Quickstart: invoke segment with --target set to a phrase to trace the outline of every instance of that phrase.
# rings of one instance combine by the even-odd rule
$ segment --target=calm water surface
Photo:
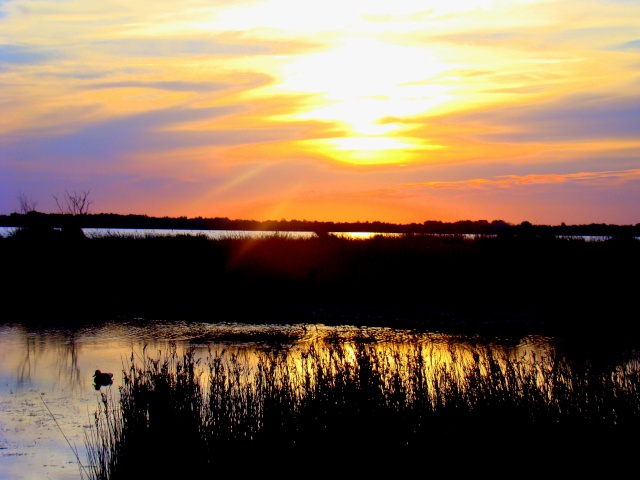
[[[313,341],[338,338],[347,343],[356,335],[365,336],[378,348],[383,349],[391,345],[408,347],[418,342],[424,345],[434,366],[470,353],[479,340],[432,333],[418,333],[388,328],[374,328],[302,324],[294,325],[253,325],[226,323],[198,323],[130,321],[67,329],[59,328],[37,328],[16,324],[0,324],[0,479],[79,479],[80,475],[75,449],[81,462],[86,462],[85,435],[92,426],[92,417],[98,406],[101,392],[117,393],[122,381],[122,374],[133,356],[138,360],[145,356],[158,357],[158,352],[167,352],[173,344],[180,352],[194,345],[198,356],[205,360],[210,349],[242,350],[246,359],[265,349],[274,348],[273,339],[279,339],[278,348],[298,349]],[[548,354],[552,348],[550,339],[539,337],[527,337],[516,342],[494,345],[494,347],[508,350],[510,355],[519,356],[531,353],[538,355]],[[96,390],[92,377],[95,370],[114,373],[113,385]]]
[[[171,229],[137,229],[83,228],[83,232],[89,237],[100,237],[113,235],[118,236],[127,236],[143,238],[149,236],[204,235],[212,239],[237,238],[259,238],[277,235],[295,239],[313,238],[317,233],[310,231],[264,231],[242,230],[193,230]],[[399,233],[364,232],[328,232],[333,235],[344,238],[359,240],[369,239],[375,236],[396,237],[404,235]],[[558,238],[576,239],[580,238],[585,240],[594,242],[608,240],[610,237],[585,235],[573,236],[560,236]],[[0,227],[0,236],[9,237],[18,227]],[[472,239],[479,235],[465,234],[464,236]],[[446,236],[450,234],[436,234]]]

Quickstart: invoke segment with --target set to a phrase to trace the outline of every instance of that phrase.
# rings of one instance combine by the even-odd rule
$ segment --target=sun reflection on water
[[[46,401],[65,435],[77,446],[80,457],[84,454],[84,432],[91,424],[91,413],[98,407],[101,392],[117,396],[123,381],[123,374],[133,364],[141,365],[150,358],[161,358],[174,350],[178,356],[191,350],[199,361],[197,374],[205,390],[209,385],[208,368],[211,358],[220,358],[230,366],[240,366],[239,383],[250,386],[266,358],[276,360],[287,380],[299,385],[316,381],[313,362],[320,362],[324,368],[334,369],[357,364],[359,355],[371,353],[390,371],[401,374],[412,370],[412,362],[421,362],[429,376],[444,368],[455,372],[471,362],[488,347],[477,340],[437,333],[380,327],[363,327],[350,325],[330,326],[321,324],[251,325],[235,323],[168,322],[139,319],[72,329],[37,328],[8,324],[0,326],[0,405],[3,414],[0,424],[4,432],[12,432],[4,442],[4,462],[9,472],[27,471],[40,476],[44,464],[61,472],[57,478],[73,478],[78,473],[68,465],[75,462],[74,455],[42,404]],[[524,355],[546,355],[551,347],[543,338],[532,337],[490,346],[511,358],[518,358]],[[113,373],[113,384],[95,390],[92,375],[97,370]],[[384,380],[390,390],[394,388],[394,379],[392,375]],[[336,363],[336,344],[344,358]]]

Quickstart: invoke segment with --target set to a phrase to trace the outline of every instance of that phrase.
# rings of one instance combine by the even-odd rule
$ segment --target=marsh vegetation
[[[429,469],[451,470],[462,454],[470,464],[498,455],[500,465],[570,459],[566,449],[579,452],[583,467],[617,458],[624,464],[640,411],[636,353],[622,361],[599,363],[574,361],[562,355],[513,357],[479,344],[476,351],[446,367],[431,362],[423,344],[401,350],[391,344],[384,350],[362,338],[311,343],[306,349],[275,348],[264,350],[256,364],[225,350],[211,351],[206,359],[196,358],[193,351],[130,359],[121,391],[105,392],[87,439],[90,478],[175,477],[211,471],[276,472],[338,457],[353,471],[380,469],[379,456],[397,473],[418,460],[431,462]],[[480,236],[410,234],[357,240],[325,234],[301,239],[282,233],[255,239],[243,237],[218,239],[195,235],[132,237],[112,235],[102,237],[16,236],[0,239],[0,247],[11,281],[6,284],[2,309],[13,321],[69,324],[120,319],[183,321],[387,326],[400,329],[519,339],[531,333],[564,339],[578,348],[614,343],[626,351],[637,352],[638,316],[637,301],[640,242],[632,237],[614,237],[598,242],[523,233],[516,235]]]
[[[152,356],[133,357],[123,372],[124,380],[118,397],[105,393],[86,439],[90,479],[194,477],[205,472],[255,474],[269,474],[311,467],[321,458],[339,464],[341,473],[380,473],[386,469],[398,474],[425,468],[426,461],[431,472],[474,470],[484,462],[492,462],[491,472],[525,467],[528,461],[557,468],[569,465],[574,472],[618,459],[615,467],[627,464],[640,419],[639,372],[637,360],[607,366],[573,362],[562,356],[509,355],[506,351],[480,345],[461,355],[452,350],[449,363],[436,361],[427,345],[416,344],[407,349],[379,345],[364,338],[318,340],[300,349],[265,349],[255,360],[221,349],[210,351],[202,360],[193,347],[180,355],[174,349]]]
[[[255,323],[277,321],[374,324],[460,330],[506,328],[542,333],[603,336],[603,325],[617,338],[638,331],[638,312],[635,300],[639,285],[636,273],[640,268],[640,241],[632,238],[612,238],[594,243],[580,239],[529,235],[486,237],[407,235],[356,240],[329,235],[299,239],[280,232],[260,238],[232,237],[219,239],[179,234],[168,237],[127,237],[115,235],[95,238],[0,238],[0,249],[11,277],[2,307],[17,321],[44,317],[59,321],[120,318],[191,319],[205,321],[241,320]]]

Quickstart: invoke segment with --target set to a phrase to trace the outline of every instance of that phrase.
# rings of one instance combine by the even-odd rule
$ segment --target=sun
[[[318,100],[313,104],[293,113],[279,116],[280,120],[312,120],[334,123],[343,134],[339,137],[313,140],[307,143],[315,149],[338,160],[359,164],[405,163],[422,150],[431,150],[441,147],[416,139],[412,139],[404,133],[411,126],[409,122],[399,120],[431,112],[450,100],[446,86],[441,82],[427,82],[452,67],[438,61],[433,54],[422,49],[399,46],[373,39],[356,37],[343,39],[339,47],[325,52],[302,56],[285,67],[278,88],[283,91],[313,93]]]
[[[429,41],[425,33],[437,26],[439,18],[460,10],[488,8],[493,0],[452,0],[453,4],[447,7],[434,0],[400,0],[392,4],[379,0],[356,0],[352,2],[329,0],[310,4],[291,0],[267,0],[259,2],[245,2],[242,6],[216,14],[215,25],[220,31],[241,32],[255,41],[263,38],[266,48],[274,48],[273,55],[247,58],[244,65],[241,59],[235,67],[263,70],[273,82],[245,95],[250,99],[278,99],[279,110],[266,117],[267,122],[322,122],[323,133],[316,138],[308,138],[298,143],[310,153],[357,165],[416,162],[444,146],[423,136],[425,119],[449,112],[460,100],[459,85],[448,78],[454,70],[466,67],[447,42]],[[417,32],[415,39],[407,42],[407,31]],[[412,131],[421,131],[420,136],[413,136]]]

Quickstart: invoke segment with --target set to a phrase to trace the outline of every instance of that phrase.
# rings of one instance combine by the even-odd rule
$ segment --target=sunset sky
[[[640,0],[235,0],[218,1],[0,0],[0,214],[18,211],[21,192],[37,202],[38,211],[57,212],[54,196],[75,191],[91,191],[92,212],[264,220],[381,221],[397,223],[470,220],[530,221],[535,224],[640,223]]]

